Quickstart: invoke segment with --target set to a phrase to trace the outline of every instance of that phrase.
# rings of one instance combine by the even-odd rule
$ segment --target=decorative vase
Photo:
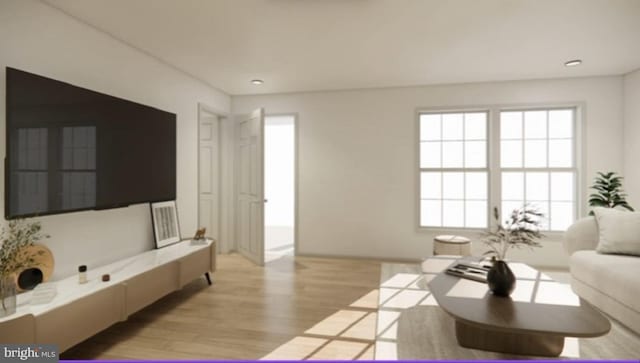
[[[487,275],[487,281],[489,288],[495,296],[507,297],[512,293],[515,288],[516,280],[515,276],[509,267],[507,263],[501,260],[495,260]]]
[[[0,279],[0,317],[8,316],[16,312],[16,291],[15,276],[6,276],[1,278]]]

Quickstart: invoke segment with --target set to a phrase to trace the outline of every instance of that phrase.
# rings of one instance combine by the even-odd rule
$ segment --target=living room
[[[202,224],[200,144],[204,110],[214,116],[219,127],[218,223],[211,288],[202,277],[69,350],[63,358],[275,359],[287,356],[272,354],[294,339],[325,339],[299,359],[311,357],[336,340],[314,334],[314,327],[374,291],[380,294],[381,275],[391,263],[415,264],[432,256],[437,235],[461,235],[472,240],[469,253],[478,257],[488,250],[481,237],[489,229],[493,205],[502,208],[500,117],[509,112],[572,110],[570,164],[535,166],[535,173],[571,173],[572,198],[546,199],[545,215],[559,215],[568,204],[560,227],[544,231],[540,248],[509,250],[509,260],[528,264],[569,285],[570,257],[566,250],[565,228],[592,210],[588,197],[598,172],[615,172],[624,177],[623,186],[630,206],[640,206],[640,172],[634,167],[640,132],[640,2],[616,1],[134,1],[120,4],[107,1],[45,0],[0,0],[0,64],[176,114],[175,204],[182,238],[189,239]],[[259,267],[264,250],[242,254],[237,172],[241,161],[237,154],[236,125],[263,108],[263,118],[287,115],[296,119],[295,257],[286,256]],[[420,151],[421,143],[446,141],[421,138],[422,115],[484,114],[485,137],[471,142],[484,142],[484,163],[470,172],[485,173],[485,193],[475,201],[481,203],[481,227],[465,228],[466,217],[446,223],[443,207],[437,220],[423,219],[423,173],[446,173],[442,165],[428,165]],[[41,242],[50,249],[56,264],[50,279],[53,282],[75,277],[79,264],[89,266],[89,271],[156,249],[148,202],[119,208],[35,217],[49,237]],[[637,305],[635,322],[614,316],[614,329],[638,345]],[[612,351],[603,357],[580,353],[572,358],[632,359],[638,351]],[[377,358],[367,343],[348,358]],[[412,357],[414,360],[460,358],[457,352]],[[361,320],[378,313],[378,306],[364,304]],[[1,77],[0,92],[8,92],[5,77]],[[441,207],[447,200],[441,195],[434,197]],[[460,173],[470,171],[460,165],[451,168]],[[582,65],[566,66],[567,61],[580,60]],[[349,343],[363,343],[358,337],[345,340]],[[395,358],[410,358],[398,349]],[[545,149],[545,161],[555,155]],[[0,115],[8,111],[2,101]]]

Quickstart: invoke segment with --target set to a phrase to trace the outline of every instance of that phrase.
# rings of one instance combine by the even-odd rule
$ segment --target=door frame
[[[280,117],[282,116],[293,117],[294,133],[294,184],[294,256],[298,255],[299,247],[298,242],[299,238],[299,217],[298,213],[299,207],[299,126],[298,121],[299,117],[298,113],[294,112],[289,113],[285,112],[279,113],[265,113],[265,129],[266,127],[266,119],[270,117]]]
[[[228,224],[224,222],[223,215],[227,213],[228,208],[224,208],[223,191],[226,191],[225,177],[227,174],[224,169],[224,165],[223,161],[226,157],[223,127],[231,115],[227,112],[223,111],[198,101],[197,118],[197,200],[196,222],[200,229],[200,196],[201,192],[200,179],[202,171],[200,167],[201,157],[200,146],[201,126],[201,122],[205,114],[217,117],[218,129],[218,172],[219,170],[217,191],[218,195],[217,209],[218,207],[218,224],[219,228],[217,245],[216,247],[217,253],[227,253],[231,249],[233,238],[232,230],[228,229]]]

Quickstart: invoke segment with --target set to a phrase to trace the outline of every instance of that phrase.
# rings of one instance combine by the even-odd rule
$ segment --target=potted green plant
[[[620,207],[631,211],[635,210],[630,206],[626,200],[626,195],[622,188],[622,181],[623,177],[618,175],[614,172],[609,172],[605,173],[601,172],[597,172],[597,175],[594,180],[594,184],[590,188],[596,191],[589,196],[589,205],[592,207],[598,207],[613,208]],[[593,215],[593,211],[591,211],[589,215]]]
[[[522,208],[514,209],[506,220],[502,223],[500,219],[498,208],[494,207],[495,230],[487,233],[482,241],[491,249],[484,254],[493,256],[493,263],[487,275],[487,282],[494,295],[501,296],[509,296],[514,289],[516,280],[515,276],[505,261],[507,253],[511,248],[533,247],[542,247],[539,241],[544,235],[540,232],[541,222],[545,216],[535,208],[530,205],[526,205]]]
[[[7,226],[3,227],[0,236],[0,240],[2,244],[0,247],[0,297],[1,303],[0,312],[0,316],[5,316],[14,313],[16,308],[16,280],[15,273],[33,264],[34,259],[38,254],[25,254],[26,249],[42,239],[50,237],[41,232],[41,226],[40,222],[28,222],[23,219],[16,219],[8,222]]]

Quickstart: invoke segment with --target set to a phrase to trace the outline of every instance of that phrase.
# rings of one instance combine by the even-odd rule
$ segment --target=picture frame
[[[154,237],[156,249],[159,249],[176,243],[181,241],[179,226],[176,201],[155,202],[150,204]]]

